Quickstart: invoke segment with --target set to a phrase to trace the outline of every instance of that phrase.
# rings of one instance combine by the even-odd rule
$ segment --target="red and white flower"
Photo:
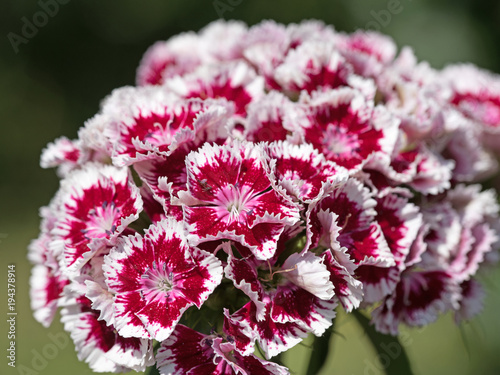
[[[62,254],[62,262],[61,269],[67,276],[73,276],[77,274],[79,269],[101,248],[115,243],[118,237],[127,227],[131,223],[137,219],[142,209],[142,201],[139,190],[131,180],[128,170],[99,164],[89,163],[82,168],[74,171],[62,181],[58,197],[60,204],[58,215],[59,217],[51,232],[53,239],[50,245],[56,254]]]
[[[60,189],[48,207],[41,209],[40,236],[30,244],[29,259],[33,264],[30,293],[35,319],[48,327],[60,305],[63,324],[73,339],[79,356],[95,371],[143,371],[154,364],[153,340],[160,342],[155,363],[161,374],[287,374],[289,370],[268,360],[300,343],[310,333],[320,337],[331,327],[339,303],[347,312],[370,307],[375,328],[382,333],[397,334],[400,325],[424,326],[450,310],[458,322],[472,318],[481,309],[484,292],[475,275],[500,259],[500,209],[495,193],[472,184],[496,172],[500,140],[500,78],[469,65],[455,65],[439,71],[417,60],[410,48],[403,48],[397,57],[393,40],[375,32],[340,33],[316,20],[285,26],[269,20],[248,28],[243,22],[218,20],[197,33],[187,32],[151,46],[137,69],[137,87],[119,88],[103,101],[100,112],[85,123],[74,141],[63,137],[48,145],[41,156],[41,167],[56,167],[62,180]],[[267,361],[253,355],[260,348]]]
[[[178,325],[170,337],[162,343],[156,356],[159,373],[163,375],[205,374],[236,375],[251,375],[255,374],[284,375],[289,373],[287,369],[274,363],[265,361],[253,355],[242,356],[235,348],[235,344],[230,337],[225,338],[214,335],[205,335],[182,325]]]
[[[295,253],[289,256],[282,265],[276,264],[276,260],[282,254],[276,254],[272,261],[260,261],[256,259],[248,258],[238,259],[230,253],[225,271],[226,277],[234,282],[235,287],[247,294],[255,306],[256,313],[255,320],[260,321],[265,319],[266,313],[274,321],[279,323],[294,322],[320,336],[330,324],[334,314],[333,309],[336,303],[333,301],[334,287],[330,280],[330,274],[322,259],[312,253],[299,254]]]
[[[227,239],[236,241],[249,248],[256,257],[263,260],[271,258],[274,254],[278,240],[285,227],[294,225],[299,219],[299,206],[295,204],[275,184],[272,168],[265,156],[265,151],[261,146],[250,143],[240,143],[236,142],[232,145],[214,146],[206,144],[197,151],[190,153],[186,159],[188,178],[188,193],[184,194],[179,193],[179,200],[184,206],[184,219],[189,228],[188,240],[193,246],[208,241]]]
[[[474,317],[481,312],[484,306],[484,299],[486,294],[483,288],[479,282],[472,278],[460,284],[460,294],[459,307],[455,314],[455,320],[458,324],[463,321],[468,321]]]
[[[376,265],[384,267],[389,267],[395,265],[394,257],[391,253],[380,226],[376,220],[375,201],[370,195],[368,189],[355,179],[349,179],[347,182],[330,187],[320,199],[310,205],[307,218],[308,239],[309,249],[319,247],[333,250],[340,263],[348,269],[353,270],[359,265]]]
[[[154,338],[158,341],[163,341],[170,335],[186,309],[194,305],[200,307],[220,282],[222,277],[222,268],[219,260],[207,252],[189,246],[186,240],[182,223],[166,218],[147,229],[144,236],[138,234],[123,238],[105,259],[103,267],[109,289],[114,294],[115,326],[119,334],[124,337]]]
[[[283,63],[275,69],[275,79],[282,87],[287,92],[300,92],[304,90],[309,93],[316,90],[322,90],[331,89],[343,86],[347,86],[350,79],[353,74],[351,65],[347,63],[335,48],[333,41],[325,41],[316,40],[303,43],[299,46],[288,53]]]
[[[376,77],[386,67],[393,61],[396,53],[396,46],[393,40],[386,36],[376,32],[358,31],[350,35],[344,34],[336,34],[336,45],[348,62],[354,67],[355,73],[365,77]]]
[[[257,76],[254,70],[248,65],[242,62],[228,64],[204,66],[192,73],[183,77],[177,76],[165,82],[165,88],[183,98],[223,98],[233,103],[235,108],[235,114],[241,116],[246,115],[246,108],[248,104],[262,97],[264,93],[264,83],[261,77]]]
[[[450,90],[449,102],[462,113],[467,117],[478,123],[490,136],[500,131],[500,77],[479,69],[472,65],[453,65],[449,66],[443,71],[442,76]]]
[[[325,183],[333,185],[341,182],[345,182],[348,177],[348,171],[332,162],[326,160],[323,155],[313,148],[310,144],[294,145],[287,142],[274,142],[269,145],[268,150],[271,158],[276,161],[276,169],[275,173],[280,185],[284,187],[289,195],[303,202],[310,202],[323,193]]]
[[[256,143],[261,142],[268,142],[289,140],[292,143],[299,143],[300,140],[297,133],[298,127],[296,117],[302,115],[296,104],[282,94],[276,91],[271,91],[260,99],[252,102],[248,107],[247,112],[248,113],[245,124],[245,139]]]
[[[197,67],[205,61],[204,54],[200,53],[203,47],[197,35],[193,33],[185,33],[174,37],[167,41],[161,41],[157,42],[148,49],[144,55],[137,70],[137,76],[136,81],[138,86],[153,85],[160,85],[168,78],[193,71]]]
[[[47,168],[58,167],[58,175],[62,177],[66,176],[69,172],[76,167],[82,157],[80,141],[72,141],[65,137],[61,137],[51,143],[43,150],[40,162],[41,168]]]
[[[233,112],[233,105],[224,100],[181,99],[164,87],[158,86],[150,86],[138,88],[125,88],[117,90],[104,102],[102,113],[108,123],[104,131],[107,139],[109,152],[111,153],[114,164],[119,166],[130,165],[138,161],[154,158],[159,155],[167,156],[180,146],[186,144],[200,145],[204,142],[210,142],[224,140],[228,135],[226,126],[229,118]]]
[[[460,289],[451,275],[444,271],[419,271],[412,269],[402,273],[400,281],[392,294],[384,300],[383,304],[376,308],[372,313],[372,319],[376,328],[379,332],[397,335],[400,323],[404,323],[410,326],[423,326],[431,323],[435,321],[439,315],[450,310],[459,308],[458,302]]]
[[[34,318],[44,326],[47,327],[51,324],[57,311],[58,305],[58,301],[62,293],[64,287],[68,284],[69,280],[62,275],[60,271],[56,271],[42,264],[36,264],[31,271],[30,284],[30,295],[31,307],[34,313]]]
[[[127,372],[131,370],[142,371],[154,364],[153,347],[152,340],[133,338],[125,338],[117,333],[113,326],[107,326],[105,320],[99,320],[99,312],[91,308],[91,302],[87,297],[76,294],[69,286],[65,288],[65,294],[60,304],[63,308],[61,312],[61,319],[65,329],[73,339],[79,360],[87,362],[92,370],[98,372]]]
[[[377,205],[375,208],[377,213],[376,219],[379,224],[396,263],[394,267],[383,268],[371,265],[362,265],[356,269],[356,273],[358,280],[362,282],[364,290],[364,303],[373,303],[381,300],[387,295],[392,293],[400,279],[400,274],[406,267],[405,261],[410,251],[411,246],[416,238],[422,222],[422,217],[417,207],[410,203],[408,203],[408,199],[392,194],[388,194],[384,197],[377,199]]]
[[[356,171],[362,168],[374,154],[380,153],[390,155],[392,153],[397,136],[397,120],[390,115],[383,107],[374,107],[372,103],[367,102],[364,96],[357,91],[349,88],[342,88],[327,92],[313,94],[311,98],[304,99],[305,117],[301,122],[303,138],[303,142],[310,143],[328,159],[349,170]]]

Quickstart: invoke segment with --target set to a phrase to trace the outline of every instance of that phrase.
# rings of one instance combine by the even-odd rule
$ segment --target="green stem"
[[[378,359],[380,362],[379,368],[384,368],[387,375],[399,375],[403,374],[408,375],[413,375],[408,357],[403,347],[397,337],[383,334],[376,331],[374,327],[370,323],[369,319],[359,311],[355,310],[352,313],[366,333],[378,355]]]
[[[328,329],[327,329],[321,337],[315,337],[309,362],[308,368],[306,374],[309,375],[316,375],[321,369],[324,365],[326,361],[328,354],[330,350],[330,341],[333,330],[333,325]]]
[[[154,365],[150,367],[146,370],[145,374],[148,375],[160,375],[158,370],[156,366],[157,365]]]
[[[284,353],[279,353],[279,354],[272,358],[272,361],[277,364],[283,366],[284,366],[282,358],[282,354]]]

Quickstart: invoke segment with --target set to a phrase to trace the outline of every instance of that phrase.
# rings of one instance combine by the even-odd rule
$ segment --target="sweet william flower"
[[[216,335],[205,335],[182,325],[178,325],[170,337],[164,341],[157,355],[157,367],[161,375],[201,375],[205,374],[222,375],[251,375],[255,374],[284,375],[289,374],[287,369],[274,363],[263,360],[253,355],[244,356],[235,351],[235,345],[231,336],[224,339]]]
[[[379,301],[384,297],[393,292],[400,278],[400,274],[406,267],[405,260],[416,237],[419,228],[421,227],[422,217],[416,206],[410,204],[406,198],[393,194],[388,193],[384,196],[377,199],[377,203],[376,210],[377,214],[376,218],[387,241],[390,250],[394,257],[395,262],[395,266],[386,268],[369,265],[362,265],[355,271],[363,285],[364,289],[364,301],[371,303]]]
[[[167,78],[192,71],[203,62],[203,54],[200,54],[202,46],[199,39],[194,33],[185,33],[169,40],[168,42],[157,42],[147,50],[143,57],[137,70],[137,75],[136,82],[138,86],[153,85],[157,85],[163,83]]]
[[[40,164],[43,168],[58,167],[58,175],[64,176],[77,165],[78,161],[82,158],[79,141],[72,141],[64,137],[60,137],[52,143],[50,143],[42,153]]]
[[[219,260],[207,252],[189,246],[184,235],[183,225],[170,217],[149,227],[143,237],[139,234],[122,239],[106,258],[103,267],[108,287],[115,295],[114,302],[115,326],[119,334],[124,337],[154,338],[158,341],[163,341],[170,335],[186,309],[194,304],[199,308],[220,282],[222,277],[222,268]]]
[[[215,64],[226,61],[232,61],[241,57],[241,38],[247,34],[247,27],[243,22],[235,21],[225,21],[219,20],[208,25],[197,34],[193,32],[187,32],[171,38],[167,41],[160,41],[151,46],[144,55],[137,70],[136,86],[153,85],[160,85],[170,78],[177,76],[182,76],[192,72],[201,65]]]
[[[308,248],[312,250],[317,247],[322,248],[329,248],[335,251],[339,262],[345,267],[352,270],[356,269],[358,265],[377,265],[383,267],[389,267],[395,265],[394,257],[391,253],[379,223],[376,220],[376,203],[368,189],[356,179],[352,178],[345,182],[329,186],[321,197],[308,207]]]
[[[272,167],[265,156],[265,152],[261,146],[250,143],[235,142],[231,145],[218,146],[206,144],[197,151],[190,153],[186,159],[188,178],[188,192],[184,194],[179,193],[179,202],[184,205],[184,219],[189,228],[188,240],[195,245],[208,241],[227,239],[236,241],[249,248],[256,257],[263,260],[271,258],[274,254],[278,240],[285,227],[294,225],[299,219],[299,207],[275,184]]]
[[[161,374],[287,374],[289,369],[268,360],[300,343],[308,334],[327,337],[314,340],[315,347],[329,338],[338,303],[349,313],[361,308],[371,312],[373,326],[364,327],[396,335],[400,325],[424,326],[446,311],[455,314],[455,321],[468,320],[480,311],[484,292],[475,274],[499,260],[500,224],[496,195],[472,183],[492,175],[497,168],[499,121],[498,78],[472,66],[458,65],[438,71],[419,61],[408,47],[398,54],[393,40],[375,32],[340,33],[316,20],[285,26],[269,20],[248,28],[243,22],[216,21],[197,33],[189,32],[155,44],[145,53],[137,72],[137,87],[118,88],[105,99],[98,114],[86,122],[74,140],[59,138],[45,149],[40,160],[43,167],[57,167],[62,181],[60,190],[42,214],[41,234],[30,246],[29,258],[34,264],[31,281],[31,296],[35,319],[48,326],[60,305],[63,324],[73,339],[79,357],[95,371],[143,371],[155,363]],[[310,363],[319,369],[322,359],[314,354]],[[258,350],[267,360],[255,356]]]
[[[99,312],[91,308],[91,301],[72,289],[72,285],[68,285],[65,289],[59,304],[63,307],[61,314],[65,330],[69,332],[78,354],[78,359],[86,361],[94,372],[124,372],[132,370],[143,371],[154,363],[152,340],[133,338],[125,338],[117,333],[116,329],[112,325],[108,326],[105,321],[99,319]]]
[[[50,326],[56,313],[58,305],[57,304],[63,290],[64,286],[68,284],[68,280],[57,271],[55,271],[44,265],[38,264],[33,267],[30,279],[30,287],[31,307],[34,312],[34,318],[44,326],[46,327]]]
[[[62,254],[61,261],[61,268],[63,273],[71,277],[77,275],[80,268],[95,254],[103,247],[114,244],[118,237],[130,223],[137,219],[142,209],[142,201],[138,188],[131,182],[128,169],[94,163],[88,163],[67,176],[61,183],[61,187],[57,199],[60,203],[57,213],[59,217],[51,232],[53,239],[50,246],[56,254]]]
[[[428,270],[408,269],[401,274],[401,281],[397,284],[393,293],[385,299],[383,304],[376,308],[372,313],[372,319],[378,331],[384,333],[389,333],[395,336],[399,331],[399,325],[403,322],[410,326],[424,326],[436,320],[439,314],[450,310],[459,308],[458,302],[460,290],[450,274],[444,271],[434,270]]]
[[[145,87],[127,87],[115,90],[104,102],[100,115],[105,123],[103,131],[106,138],[107,148],[115,165],[124,166],[131,165],[138,161],[152,159],[159,155],[166,156],[182,145],[192,143],[214,142],[227,137],[226,123],[229,117],[233,112],[233,105],[224,99],[203,101],[199,98],[183,99],[174,94],[165,87],[157,86],[147,86]]]
[[[471,319],[482,311],[484,304],[484,299],[486,294],[483,288],[480,283],[476,280],[472,278],[460,284],[460,294],[459,309],[455,313],[455,322],[460,323],[463,321],[467,321]]]
[[[442,79],[445,80],[451,89],[448,97],[449,103],[466,116],[478,124],[480,130],[485,132],[489,136],[498,134],[500,123],[500,77],[480,69],[470,64],[450,65],[444,70]]]
[[[276,81],[280,83],[285,90],[301,92],[299,91],[303,90],[311,92],[325,86],[332,88],[347,85],[350,66],[346,64],[334,47],[332,42],[309,41],[302,44],[288,54],[283,64],[276,68],[275,75]]]
[[[352,171],[360,170],[375,154],[391,154],[397,138],[397,127],[398,123],[384,107],[374,107],[373,102],[367,99],[357,90],[351,88],[343,87],[336,90],[325,92],[314,92],[310,98],[303,95],[304,115],[300,122],[302,128],[303,142],[311,144],[329,160]]]
[[[302,202],[311,202],[323,193],[324,187],[327,183],[333,185],[346,181],[348,177],[348,172],[344,168],[339,166],[332,162],[325,160],[323,154],[319,153],[309,144],[294,145],[288,142],[274,142],[269,144],[267,151],[272,159],[276,161],[276,176],[279,184],[285,188],[289,195]]]
[[[379,33],[371,31],[360,31],[350,34],[340,33],[335,36],[335,41],[337,46],[341,53],[352,66],[357,74],[369,77],[373,77],[378,74],[393,61],[396,53],[396,46],[392,39]]]
[[[64,286],[68,284],[69,280],[62,272],[59,260],[62,254],[57,257],[51,247],[53,237],[51,233],[57,221],[57,214],[58,204],[57,199],[53,199],[50,206],[40,208],[40,215],[42,219],[40,226],[41,233],[38,238],[32,241],[29,246],[28,258],[34,265],[31,272],[30,283],[30,292],[31,306],[36,320],[46,327],[50,326],[57,311],[58,301],[61,295]]]
[[[291,101],[289,98],[277,91],[271,91],[260,99],[252,102],[248,107],[248,113],[247,120],[245,124],[245,139],[256,143],[261,142],[270,142],[282,140],[288,140],[292,143],[299,143],[297,128],[297,124],[295,118],[300,115],[297,104]]]
[[[265,319],[266,314],[278,323],[294,322],[320,336],[330,325],[335,301],[331,300],[334,296],[334,285],[329,281],[330,275],[321,258],[311,253],[300,254],[295,252],[287,258],[281,266],[275,263],[280,254],[276,254],[273,260],[263,261],[249,257],[240,260],[231,254],[228,258],[228,264],[225,269],[226,277],[232,280],[237,288],[242,290],[251,300],[255,305],[256,311],[255,320],[260,321]]]
[[[228,319],[229,323],[235,327],[234,329],[241,334],[246,336],[252,341],[256,340],[264,353],[267,359],[269,359],[293,347],[301,342],[308,334],[308,330],[304,327],[295,322],[290,322],[280,323],[273,320],[270,313],[272,307],[270,299],[267,299],[267,304],[265,307],[265,312],[264,319],[260,320],[256,319],[257,314],[254,302],[249,302],[230,316]]]
[[[249,103],[258,99],[264,95],[264,83],[262,77],[257,76],[253,68],[243,62],[216,65],[204,66],[191,73],[182,77],[178,76],[169,80],[164,83],[165,87],[170,91],[184,98],[224,98],[234,103],[236,115],[242,116],[246,115],[246,107]]]

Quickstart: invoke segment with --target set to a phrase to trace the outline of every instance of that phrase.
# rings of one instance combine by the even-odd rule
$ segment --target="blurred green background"
[[[54,170],[41,170],[38,156],[47,143],[62,135],[75,138],[84,121],[97,112],[100,100],[117,87],[134,84],[135,70],[144,51],[157,40],[164,40],[182,31],[197,30],[221,16],[226,19],[240,19],[251,25],[268,18],[282,23],[299,22],[303,19],[320,19],[342,31],[353,31],[358,28],[375,27],[394,38],[399,47],[410,44],[420,60],[427,60],[438,69],[449,63],[469,61],[490,70],[500,73],[500,3],[496,1],[379,0],[361,1],[232,0],[204,1],[181,0],[62,1],[58,10],[44,20],[39,14],[44,2],[3,0],[0,6],[1,45],[0,54],[0,256],[5,287],[0,288],[0,304],[7,313],[7,264],[15,264],[17,277],[17,347],[16,370],[7,366],[6,350],[8,346],[6,315],[1,320],[0,343],[1,353],[0,374],[91,374],[86,364],[78,362],[72,341],[59,348],[53,346],[49,335],[64,332],[58,321],[46,330],[32,318],[28,293],[30,266],[26,260],[27,244],[38,235],[38,207],[47,204],[57,189],[58,181]],[[500,374],[500,272],[496,270],[482,278],[488,292],[484,313],[459,329],[453,324],[451,316],[443,316],[437,323],[420,330],[406,330],[406,346],[416,374]],[[379,374],[380,368],[375,353],[354,320],[342,314],[337,320],[338,335],[333,338],[334,349],[322,374]],[[285,364],[292,364],[297,375],[303,374],[309,352],[307,342],[292,350],[285,358]],[[9,32],[22,36],[24,17],[46,24],[17,46],[17,54],[7,36]],[[230,7],[223,14],[217,13],[214,3],[226,4]],[[401,11],[389,14],[390,4]]]

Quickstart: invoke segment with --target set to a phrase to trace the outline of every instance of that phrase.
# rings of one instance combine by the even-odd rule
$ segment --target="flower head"
[[[222,279],[222,268],[219,261],[212,255],[188,245],[184,236],[182,224],[172,219],[165,219],[150,227],[143,236],[137,235],[124,238],[107,256],[103,268],[106,278],[106,284],[114,294],[115,326],[120,335],[127,337],[153,338],[161,342],[170,335],[186,309],[194,304],[199,308]]]

